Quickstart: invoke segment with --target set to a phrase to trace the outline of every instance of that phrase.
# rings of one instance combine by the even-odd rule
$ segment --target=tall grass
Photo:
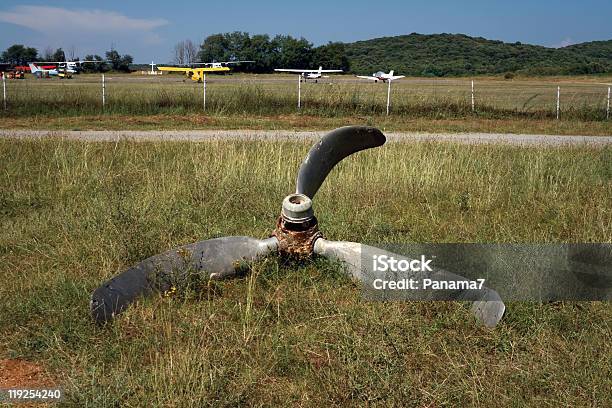
[[[511,304],[501,325],[492,331],[477,326],[461,303],[368,303],[360,299],[358,288],[342,276],[336,265],[321,261],[289,265],[273,257],[253,265],[247,277],[168,297],[154,297],[130,309],[111,326],[97,329],[88,318],[88,294],[104,280],[145,257],[180,244],[223,235],[268,236],[285,195],[293,191],[296,170],[310,144],[299,142],[214,141],[199,143],[86,143],[61,140],[0,141],[0,227],[0,358],[25,358],[43,363],[68,393],[66,406],[173,406],[302,405],[306,406],[507,405],[557,406],[610,405],[610,305],[601,303]],[[313,201],[321,229],[328,238],[372,242],[612,242],[610,207],[612,200],[612,150],[583,147],[549,149],[421,143],[391,143],[380,149],[362,152],[337,166]]]
[[[106,114],[141,115],[202,113],[203,107],[203,86],[194,83],[154,82],[127,82],[124,78],[118,81],[108,80],[106,105],[102,107],[100,84],[77,80],[73,82],[60,82],[14,81],[9,84],[9,110],[0,115],[11,117],[44,115],[63,116]],[[430,87],[426,84],[403,84],[394,83],[391,110],[392,115],[410,118],[432,118],[436,119],[478,117],[494,119],[521,118],[543,119],[555,117],[555,101],[549,89],[537,88],[530,93],[522,87],[506,89],[500,85],[485,84],[477,95],[476,111],[472,112],[469,93],[460,85],[455,84]],[[209,84],[206,107],[207,113],[213,115],[235,115],[239,114],[270,115],[292,114],[296,112],[297,90],[294,83],[259,83],[254,81],[236,82],[218,80]],[[302,84],[302,114],[328,117],[366,115],[386,115],[386,85],[340,83]],[[562,102],[562,118],[570,120],[594,121],[605,119],[605,97],[591,90],[576,88]]]

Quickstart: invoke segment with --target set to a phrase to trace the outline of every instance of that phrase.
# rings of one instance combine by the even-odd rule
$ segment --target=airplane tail
[[[321,67],[323,66],[319,66],[319,68],[318,73],[321,74],[323,68]]]
[[[394,74],[394,70],[391,70],[389,74],[391,76],[395,75]]]
[[[31,73],[34,74],[41,71],[41,69],[34,64],[32,63],[27,64],[29,65]]]

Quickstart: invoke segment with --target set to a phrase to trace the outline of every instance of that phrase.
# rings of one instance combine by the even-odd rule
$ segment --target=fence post
[[[471,109],[473,113],[475,111],[475,107],[474,90],[474,82],[472,79],[471,84]]]
[[[105,98],[106,100],[105,93],[105,76],[106,75],[102,74],[102,106],[104,109],[105,105]]]
[[[606,117],[607,121],[609,119],[610,111],[610,105],[611,91],[611,87],[608,87],[607,100]]]
[[[3,89],[3,98],[4,110],[7,110],[7,102],[6,83],[6,73],[3,73],[2,75]]]
[[[204,112],[206,109],[206,75],[207,74],[203,73],[203,110]]]
[[[560,86],[558,86],[557,89],[557,96],[556,113],[556,119],[558,120],[560,116]]]
[[[386,109],[386,111],[387,116],[389,115],[390,107],[390,98],[391,84],[392,80],[390,78],[388,81],[387,104]]]
[[[301,79],[301,75],[298,75],[298,97],[297,108],[300,109],[301,107],[301,84],[302,80]]]

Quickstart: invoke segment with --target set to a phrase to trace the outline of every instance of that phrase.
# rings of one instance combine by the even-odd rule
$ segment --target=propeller
[[[92,294],[91,315],[97,323],[106,323],[141,297],[169,290],[174,282],[183,278],[191,272],[201,273],[209,279],[220,279],[236,276],[244,262],[254,261],[273,253],[278,253],[283,257],[307,259],[315,255],[342,262],[349,275],[365,284],[374,278],[373,264],[361,260],[384,254],[409,261],[411,259],[361,243],[325,240],[318,228],[318,223],[312,208],[312,200],[329,173],[337,163],[354,153],[383,145],[387,139],[379,130],[371,127],[348,126],[331,131],[313,146],[299,168],[296,185],[296,192],[284,198],[280,215],[270,238],[264,239],[237,236],[206,240],[187,245],[149,258],[118,275],[97,288]],[[494,327],[502,317],[505,307],[499,295],[493,290],[484,287],[480,289],[456,290],[451,293],[439,291],[419,291],[419,300],[449,299],[472,302],[472,311],[478,321],[488,327]],[[413,273],[411,277],[417,279],[452,280],[459,281],[468,279],[442,269],[435,268],[431,271]],[[412,300],[409,294],[402,293],[406,300]]]

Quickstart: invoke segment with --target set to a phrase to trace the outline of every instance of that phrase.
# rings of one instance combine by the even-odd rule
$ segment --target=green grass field
[[[284,264],[275,258],[255,263],[246,277],[139,303],[106,328],[94,327],[88,315],[89,294],[103,281],[145,257],[188,242],[226,235],[267,236],[273,227],[283,197],[294,190],[295,171],[311,144],[300,142],[209,141],[200,143],[148,142],[88,143],[49,138],[29,141],[0,140],[0,277],[0,358],[23,359],[40,363],[67,392],[66,406],[381,406],[611,406],[612,364],[610,360],[612,308],[609,303],[558,302],[549,304],[509,303],[502,323],[492,331],[476,325],[465,305],[457,303],[371,303],[361,300],[359,287],[343,276],[338,266],[319,260],[304,264]],[[383,148],[362,152],[341,163],[327,179],[313,204],[322,229],[327,238],[374,242],[612,242],[612,150],[608,148],[522,148],[506,146],[466,146],[436,143],[389,143]]]
[[[405,130],[413,130],[407,121],[427,120],[432,128],[439,120],[519,121],[531,123],[539,121],[555,122],[557,86],[561,86],[561,119],[577,131],[588,127],[584,123],[603,128],[600,133],[612,134],[610,120],[606,121],[607,88],[612,80],[608,77],[521,78],[513,80],[475,78],[475,111],[471,107],[471,84],[469,79],[443,79],[409,78],[393,82],[391,96],[391,118],[386,117],[387,84],[372,83],[349,76],[336,76],[324,79],[319,83],[304,83],[301,88],[302,106],[298,114],[297,103],[298,84],[297,76],[236,74],[228,76],[208,75],[205,116],[212,119],[229,118],[224,122],[240,121],[245,116],[256,122],[253,118],[273,118],[271,126],[287,127],[287,123],[277,117],[291,115],[320,118],[325,120],[357,118],[377,124],[390,122]],[[41,80],[32,79],[7,81],[8,109],[0,114],[5,127],[18,127],[24,122],[45,123],[53,122],[55,118],[76,118],[87,116],[89,120],[81,120],[79,127],[88,126],[88,122],[100,122],[99,116],[109,127],[116,117],[131,117],[203,115],[203,86],[178,75],[155,76],[111,74],[106,75],[106,105],[102,106],[101,76],[83,74],[68,80],[51,79]]]

